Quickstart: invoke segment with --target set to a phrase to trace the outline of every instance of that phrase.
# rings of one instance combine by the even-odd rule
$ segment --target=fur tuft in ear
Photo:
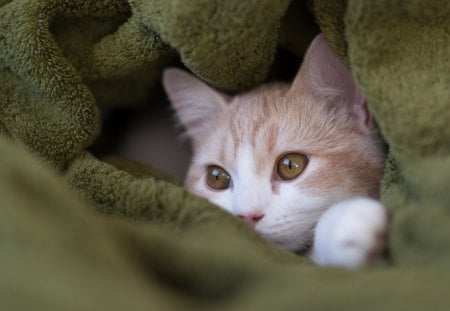
[[[363,133],[371,132],[375,126],[373,120],[371,113],[368,109],[367,104],[361,91],[355,82],[350,71],[337,57],[330,48],[323,35],[319,34],[312,42],[305,55],[303,63],[293,83],[289,92],[294,94],[309,94],[314,97],[319,101],[334,105],[339,105],[354,117],[355,123],[355,129]]]
[[[163,85],[180,122],[185,128],[188,136],[194,141],[198,139],[204,129],[203,125],[218,112],[225,108],[228,100],[227,96],[214,90],[206,84],[191,74],[179,69],[173,68],[169,68],[164,71],[163,76]]]

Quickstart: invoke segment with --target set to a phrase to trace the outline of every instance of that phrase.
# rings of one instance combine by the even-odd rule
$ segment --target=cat
[[[193,157],[185,182],[189,191],[205,198],[246,222],[268,240],[286,250],[306,253],[318,265],[354,268],[364,266],[379,255],[385,243],[383,236],[388,228],[386,211],[378,200],[386,155],[385,145],[360,90],[354,81],[351,73],[335,56],[323,36],[319,34],[312,42],[305,55],[303,63],[292,84],[280,83],[267,84],[235,96],[230,96],[215,90],[191,74],[176,68],[167,68],[163,74],[163,86],[179,119],[192,143]]]

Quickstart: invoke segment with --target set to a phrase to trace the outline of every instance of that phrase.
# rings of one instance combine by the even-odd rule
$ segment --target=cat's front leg
[[[367,198],[355,198],[340,202],[330,207],[319,219],[315,229],[314,243],[311,254],[311,258],[315,263],[325,266],[338,266],[351,268],[355,268],[363,266],[375,259],[380,257],[386,245],[386,236],[388,223],[387,212],[379,201]]]

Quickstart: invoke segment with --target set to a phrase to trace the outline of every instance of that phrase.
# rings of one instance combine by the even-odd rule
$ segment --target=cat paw
[[[380,202],[367,198],[356,198],[340,202],[330,207],[319,219],[315,229],[314,244],[312,251],[311,258],[315,263],[325,266],[338,266],[342,267],[355,268],[363,266],[381,257],[386,245],[386,241],[388,222],[387,213]]]

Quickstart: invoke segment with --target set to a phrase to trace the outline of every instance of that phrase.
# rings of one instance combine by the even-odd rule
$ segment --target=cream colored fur
[[[378,237],[386,230],[387,221],[384,209],[378,201],[379,185],[383,170],[385,157],[384,146],[365,101],[350,73],[334,56],[321,35],[312,42],[301,69],[292,84],[269,84],[233,97],[229,97],[214,90],[190,74],[177,69],[165,70],[163,82],[175,110],[192,141],[194,154],[185,184],[191,192],[204,197],[232,214],[245,218],[249,215],[264,215],[261,219],[251,223],[260,234],[283,249],[299,252],[304,251],[312,245],[311,257],[317,264],[357,267],[365,264],[377,254],[384,242]],[[309,161],[303,173],[295,179],[287,181],[280,179],[276,172],[276,163],[280,156],[290,152],[297,152],[306,155]],[[206,169],[209,165],[218,165],[227,171],[232,178],[229,189],[215,190],[206,184]]]

